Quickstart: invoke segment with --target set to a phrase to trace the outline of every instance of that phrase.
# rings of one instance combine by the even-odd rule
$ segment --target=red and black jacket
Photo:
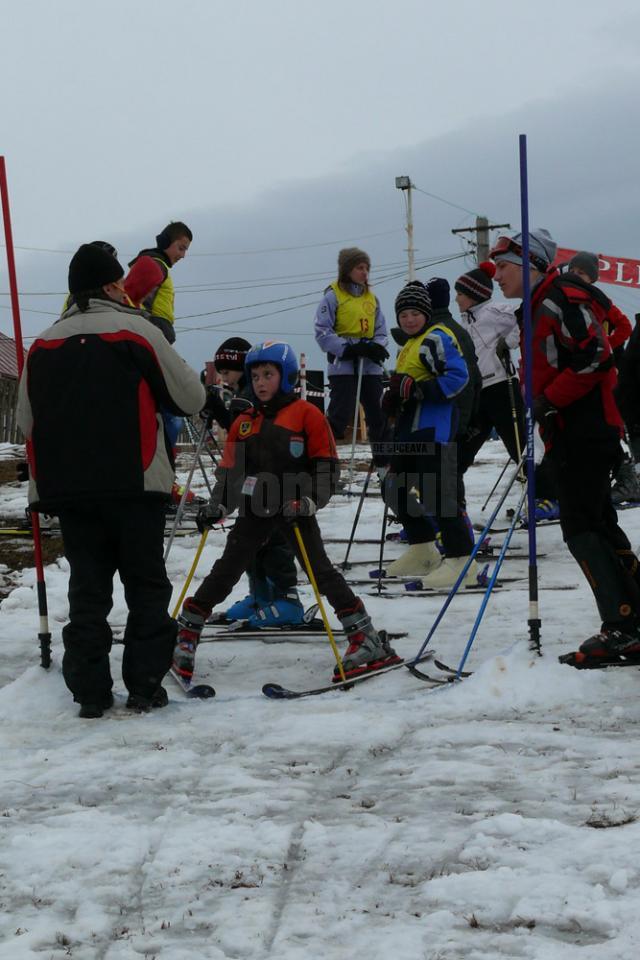
[[[172,454],[164,429],[161,409],[179,416],[199,412],[206,396],[197,373],[187,366],[161,335],[138,311],[107,300],[95,298],[84,313],[73,305],[56,324],[39,334],[29,351],[19,389],[18,422],[26,438],[30,469],[29,503],[35,509],[52,513],[83,500],[98,500],[149,495],[168,499],[174,476]]]
[[[333,435],[325,416],[310,403],[290,395],[278,395],[274,400],[241,414],[233,421],[225,445],[222,459],[216,473],[216,482],[211,501],[224,505],[229,513],[239,506],[242,513],[257,516],[271,516],[279,513],[284,502],[309,496],[319,508],[326,505],[335,491],[339,474],[339,464]]]
[[[571,275],[562,276],[555,269],[548,272],[532,293],[532,317],[533,329],[532,360],[533,398],[543,394],[558,411],[558,426],[571,441],[616,442],[622,435],[622,421],[614,399],[617,376],[611,346],[604,327],[605,311],[600,299],[594,295],[594,288]],[[521,307],[517,313],[521,322]]]

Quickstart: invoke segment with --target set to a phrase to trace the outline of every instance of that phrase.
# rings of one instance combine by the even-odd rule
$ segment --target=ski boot
[[[277,627],[298,626],[304,623],[304,607],[300,601],[297,589],[293,588],[283,594],[277,595],[268,603],[260,605],[248,621],[248,627],[256,629],[271,627]]]
[[[159,686],[150,698],[134,693],[130,693],[126,703],[126,708],[139,713],[147,713],[154,709],[160,709],[168,705],[169,701],[168,694],[164,687]]]
[[[445,589],[450,590],[455,584],[463,568],[469,559],[469,555],[458,557],[444,557],[438,567],[426,577],[421,580],[423,589]],[[478,565],[474,559],[459,587],[475,586],[478,581],[479,569]]]
[[[636,474],[633,463],[629,461],[624,461],[621,465],[615,477],[615,481],[611,491],[611,499],[614,506],[627,502],[633,502],[640,501],[640,483]]]
[[[195,663],[195,653],[208,612],[195,603],[193,598],[187,598],[184,602],[181,612],[177,619],[178,627],[177,641],[174,649],[173,662],[173,670],[189,684],[192,680]]]
[[[405,575],[423,576],[434,570],[440,565],[441,555],[433,541],[423,543],[411,544],[403,554],[386,568],[386,576],[391,577]]]
[[[535,517],[536,523],[559,519],[560,513],[559,503],[557,500],[539,499],[535,503]]]
[[[349,646],[342,659],[344,674],[347,679],[397,663],[403,662],[390,645],[385,631],[376,631],[362,602],[359,598],[353,607],[338,611],[337,614],[349,639]],[[333,676],[333,682],[341,682],[342,678],[337,664]]]
[[[102,697],[97,698],[93,701],[89,702],[81,702],[80,708],[78,714],[79,718],[90,719],[94,719],[102,717],[105,711],[111,708],[114,704],[114,700],[113,693],[110,691]]]
[[[230,606],[225,613],[225,619],[229,621],[241,621],[250,620],[257,612],[260,607],[269,603],[273,596],[273,591],[271,582],[265,578],[255,577],[249,573],[250,594]]]
[[[579,652],[589,657],[595,658],[602,657],[608,658],[613,657],[626,657],[640,658],[640,622],[634,620],[628,624],[622,623],[615,626],[607,626],[603,625],[599,633],[583,642],[579,648]]]

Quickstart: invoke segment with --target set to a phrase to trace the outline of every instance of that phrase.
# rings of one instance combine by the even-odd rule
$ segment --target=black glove
[[[503,336],[499,336],[496,342],[495,349],[495,353],[502,365],[506,366],[510,361],[510,349],[504,337]]]
[[[549,444],[552,440],[557,428],[557,421],[556,419],[558,411],[551,403],[544,394],[541,394],[534,399],[532,406],[534,418],[539,423],[542,439]]]
[[[228,410],[220,391],[218,387],[212,387],[207,390],[205,403],[200,414],[201,418],[208,421],[215,420],[218,422],[222,419],[224,420],[228,419]]]
[[[389,353],[384,346],[371,339],[363,339],[355,345],[358,355],[370,360],[377,364],[382,364],[385,360],[389,358]]]
[[[314,516],[317,510],[315,502],[309,497],[304,496],[297,500],[289,500],[284,502],[282,509],[282,514],[285,519],[292,522],[302,519]]]
[[[199,532],[203,534],[205,530],[210,529],[217,524],[221,523],[227,515],[227,509],[221,504],[213,504],[210,502],[199,509],[196,518],[196,525]]]
[[[18,481],[24,482],[29,480],[29,470],[27,461],[18,461],[16,468],[16,473]]]
[[[341,355],[340,360],[352,360],[356,359],[359,355],[357,349],[357,344],[347,343]]]
[[[242,413],[246,413],[253,409],[254,409],[254,403],[248,398],[241,396],[234,396],[230,403],[229,412],[234,419]]]

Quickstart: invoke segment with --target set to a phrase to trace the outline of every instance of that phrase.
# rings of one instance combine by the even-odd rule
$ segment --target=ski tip
[[[271,699],[292,699],[292,692],[278,684],[274,683],[268,683],[262,686],[262,693],[267,697]]]
[[[216,695],[215,689],[211,686],[207,684],[200,684],[187,688],[189,689],[185,691],[190,699],[198,699],[202,700],[211,699]]]

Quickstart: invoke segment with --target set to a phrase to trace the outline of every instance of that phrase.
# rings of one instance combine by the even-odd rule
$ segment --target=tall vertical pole
[[[24,355],[13,242],[11,224],[5,158],[0,155],[0,187],[7,261],[16,353],[17,370],[20,378],[24,365]],[[39,631],[38,636],[40,644],[41,666],[47,669],[51,663],[51,635],[49,629],[46,587],[43,566],[39,517],[37,513],[32,513],[31,517],[34,548],[34,559],[36,570],[37,594],[39,613]]]
[[[413,226],[412,203],[412,191],[413,185],[409,176],[403,175],[395,178],[395,185],[397,189],[407,193],[406,204],[406,213],[407,221],[406,225],[407,241],[408,269],[408,280],[412,281],[416,279],[415,268],[415,256]]]
[[[540,635],[541,621],[539,616],[535,506],[535,476],[533,403],[532,350],[532,318],[530,276],[527,147],[526,135],[522,134],[519,138],[521,200],[521,225],[522,241],[524,357],[526,433],[526,471],[527,475],[529,571],[529,640],[531,649],[541,655]]]
[[[408,275],[409,282],[416,280],[415,263],[414,234],[413,229],[412,200],[412,184],[409,179],[409,185],[407,189],[407,224],[406,228],[407,234]]]
[[[476,228],[477,246],[476,250],[477,256],[477,263],[479,264],[489,259],[490,248],[489,237],[489,222],[488,217],[476,216]]]
[[[300,396],[302,400],[307,400],[307,388],[306,365],[306,355],[304,352],[300,354],[300,371],[299,375],[300,387]]]

